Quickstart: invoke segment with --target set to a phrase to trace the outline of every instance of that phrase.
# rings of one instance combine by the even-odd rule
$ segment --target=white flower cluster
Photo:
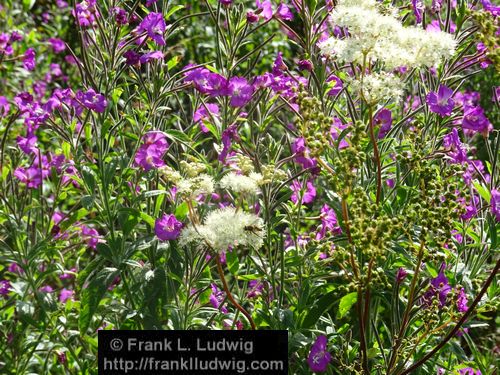
[[[371,74],[364,76],[363,81],[356,79],[351,80],[351,86],[355,91],[360,92],[367,103],[374,104],[381,101],[393,99],[397,100],[404,94],[402,89],[403,85],[400,79],[394,75],[386,72],[381,72],[379,73],[375,72]]]
[[[190,199],[195,199],[198,195],[203,194],[207,195],[213,193],[214,189],[214,181],[212,177],[206,174],[197,175],[199,176],[183,179],[177,182],[177,194],[184,197]]]
[[[439,31],[426,31],[417,27],[404,27],[394,14],[382,14],[376,0],[341,0],[331,14],[331,20],[334,25],[347,28],[349,35],[346,39],[330,38],[320,44],[323,53],[327,55],[335,55],[340,61],[357,63],[362,64],[365,57],[372,62],[378,61],[384,63],[386,69],[390,70],[401,66],[416,67],[424,66],[431,67],[437,65],[445,58],[449,58],[454,54],[456,42],[451,34]]]
[[[207,215],[203,224],[194,226],[189,224],[181,233],[180,240],[181,247],[193,243],[203,246],[206,243],[214,250],[219,253],[226,250],[230,247],[242,247],[258,249],[263,246],[264,230],[264,225],[263,220],[256,215],[241,211],[237,211],[234,207],[226,207],[211,212]]]
[[[331,22],[336,26],[345,27],[349,35],[343,39],[332,37],[318,44],[323,53],[328,56],[335,56],[340,61],[350,63],[356,63],[362,66],[366,63],[382,63],[382,69],[389,72],[379,76],[368,75],[364,77],[363,82],[358,81],[354,86],[363,93],[365,98],[374,102],[392,97],[399,97],[403,84],[390,72],[399,67],[431,67],[439,65],[443,59],[453,56],[456,46],[456,42],[451,34],[439,31],[426,31],[417,27],[404,27],[398,19],[395,11],[389,8],[385,8],[375,0],[339,0],[339,3],[331,13]],[[384,85],[388,86],[385,90]]]
[[[234,172],[230,172],[223,177],[220,182],[220,186],[226,189],[231,190],[237,193],[243,193],[256,195],[259,191],[259,185],[262,179],[262,175],[258,173],[252,172],[247,176],[241,174],[237,174]]]

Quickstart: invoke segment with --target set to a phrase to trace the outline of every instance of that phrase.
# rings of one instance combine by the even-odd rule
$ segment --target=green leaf
[[[181,220],[183,219],[187,216],[188,210],[188,206],[186,202],[184,202],[178,206],[177,207],[175,211],[175,217]]]
[[[104,296],[108,287],[113,281],[119,272],[116,268],[103,268],[97,275],[97,276],[90,281],[87,287],[83,288],[81,295],[81,307],[78,324],[81,334],[85,334],[89,327],[92,319],[100,302]]]
[[[165,132],[171,139],[175,140],[179,140],[185,142],[190,142],[190,140],[188,136],[184,133],[178,130],[170,129],[168,130],[165,131]]]
[[[139,218],[140,214],[137,210],[130,208],[121,208],[118,215],[118,220],[122,229],[124,236],[128,236],[134,228],[139,222]]]
[[[229,271],[234,275],[238,273],[239,269],[239,261],[237,252],[234,248],[232,251],[227,251],[226,254],[226,260]]]
[[[325,312],[329,310],[336,301],[334,298],[335,292],[330,292],[318,299],[311,307],[307,312],[302,322],[301,327],[306,329],[312,327],[316,323],[317,323],[320,318]]]
[[[340,301],[338,314],[340,318],[344,317],[351,308],[357,301],[357,292],[352,292],[342,297]]]
[[[32,9],[36,1],[37,0],[23,0],[23,5],[25,10],[27,10],[27,11]]]
[[[173,14],[182,9],[186,6],[182,5],[177,5],[175,6],[174,6],[169,10],[165,16],[165,20],[166,19],[168,20]]]

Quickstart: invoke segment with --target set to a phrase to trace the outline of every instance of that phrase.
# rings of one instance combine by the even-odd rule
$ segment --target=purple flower
[[[342,231],[338,224],[338,223],[335,211],[326,204],[325,203],[321,210],[320,216],[321,220],[321,227],[320,231],[316,235],[316,239],[318,240],[323,238],[327,232],[334,234],[340,234]]]
[[[9,293],[11,289],[11,285],[9,281],[7,280],[0,280],[0,295],[5,296]]]
[[[292,183],[291,188],[293,192],[290,199],[295,204],[297,204],[301,195],[303,193],[301,203],[304,204],[308,204],[313,202],[316,196],[316,190],[311,180],[308,180],[306,184],[306,190],[302,193],[303,186],[299,181],[295,180]]]
[[[142,56],[140,56],[139,60],[141,64],[145,64],[151,60],[152,59],[157,59],[159,60],[164,58],[164,56],[163,52],[159,51],[154,51],[143,54]]]
[[[153,40],[159,45],[162,46],[166,44],[165,40],[163,37],[166,28],[166,24],[162,14],[160,13],[151,12],[143,19],[139,26],[139,31],[146,31],[148,36]]]
[[[241,107],[247,104],[251,99],[254,92],[254,88],[253,85],[249,84],[245,78],[241,77],[232,77],[229,81],[228,89],[231,97],[230,101],[230,105],[234,107]]]
[[[491,198],[490,203],[491,207],[491,211],[493,215],[496,219],[496,221],[500,221],[500,191],[496,190],[497,189],[492,189],[491,192]]]
[[[42,181],[42,173],[40,169],[33,166],[26,169],[21,167],[17,168],[14,172],[14,176],[21,182],[25,184],[29,188],[37,188],[41,185]]]
[[[183,226],[182,222],[178,221],[175,216],[176,215],[170,214],[171,215],[164,214],[163,216],[155,221],[155,233],[161,241],[165,241],[176,240],[180,235],[181,230]]]
[[[63,52],[66,48],[65,42],[62,40],[58,38],[49,38],[48,41],[51,45],[52,49],[54,53],[59,53]]]
[[[469,309],[468,308],[467,304],[468,298],[464,290],[464,288],[461,288],[458,293],[457,302],[457,307],[459,312],[465,312]]]
[[[276,14],[277,17],[281,19],[286,21],[290,21],[294,18],[293,14],[290,9],[286,4],[282,3],[281,2],[277,9]]]
[[[93,249],[95,250],[99,241],[100,236],[97,230],[93,228],[91,228],[85,225],[81,225],[80,229],[81,229],[82,236],[86,242],[89,248]]]
[[[9,113],[10,109],[10,105],[6,97],[2,96],[0,96],[0,117],[4,117],[5,116]]]
[[[298,138],[292,143],[291,148],[292,151],[295,155],[294,161],[301,165],[305,169],[316,167],[317,161],[309,157],[309,149],[305,145],[305,139],[301,137]]]
[[[59,302],[64,303],[68,300],[73,298],[74,292],[75,291],[64,288],[63,288],[60,293],[59,298]]]
[[[28,154],[35,153],[37,149],[36,147],[37,137],[32,133],[28,133],[26,137],[24,137],[18,136],[16,140],[19,147],[24,153]]]
[[[254,23],[258,21],[259,20],[259,16],[252,11],[248,11],[246,15],[247,22],[250,23]]]
[[[404,268],[400,267],[397,272],[396,276],[396,280],[399,285],[405,279],[408,274],[408,273]]]
[[[113,14],[115,20],[118,25],[124,25],[128,24],[128,13],[124,9],[117,7],[115,7],[111,9],[111,13]]]
[[[478,106],[473,107],[464,107],[464,114],[462,124],[463,129],[468,129],[474,132],[485,133],[491,130],[492,127],[489,121],[485,115],[483,109]]]
[[[23,65],[25,69],[30,71],[34,70],[36,66],[35,51],[33,48],[28,48],[30,49],[27,49],[24,55],[23,61]]]
[[[327,82],[334,82],[332,83],[334,84],[330,83],[329,87],[331,87],[327,93],[327,95],[331,96],[335,96],[339,94],[342,90],[343,88],[343,84],[342,80],[338,77],[334,75],[331,75],[327,80]]]
[[[325,372],[329,363],[331,360],[331,354],[327,350],[328,340],[326,336],[320,335],[313,344],[307,360],[308,364],[310,368],[313,372]]]
[[[392,112],[388,109],[384,108],[378,112],[374,117],[374,121],[376,125],[380,126],[378,137],[379,139],[384,138],[391,128],[392,124]]]
[[[452,98],[453,94],[453,90],[449,88],[444,85],[440,85],[437,93],[431,92],[426,96],[426,101],[429,106],[431,111],[438,114],[443,117],[448,116],[451,114],[455,104],[454,100]]]
[[[97,15],[96,4],[96,0],[85,0],[80,3],[77,3],[74,10],[72,12],[73,16],[77,17],[78,24],[83,27],[88,27],[92,26],[95,22],[95,16]]]
[[[412,0],[412,5],[414,14],[416,18],[416,21],[418,24],[422,22],[423,16],[423,14],[425,10],[425,6],[422,1],[423,0]]]
[[[234,140],[239,139],[237,129],[237,125],[233,124],[223,131],[222,136],[223,149],[219,155],[218,160],[222,162],[225,162],[225,160],[230,150],[231,146],[231,141]]]
[[[215,283],[212,283],[211,286],[212,292],[209,298],[209,300],[212,305],[215,309],[219,309],[224,314],[228,313],[228,311],[226,307],[222,305],[223,302],[225,298],[225,294],[220,290],[219,289]]]
[[[208,103],[204,105],[200,105],[194,114],[193,118],[193,122],[198,123],[203,133],[208,133],[209,129],[204,125],[204,120],[206,119],[210,120],[211,117],[215,118],[219,117],[220,111],[219,106],[216,104]]]
[[[430,305],[433,297],[437,295],[439,299],[439,306],[442,307],[446,304],[447,295],[452,289],[444,272],[445,265],[443,264],[439,273],[437,277],[431,280],[429,288],[425,294],[423,298],[427,305]]]
[[[257,9],[262,15],[266,21],[270,20],[273,16],[272,4],[270,0],[266,0],[262,2],[260,0],[256,0],[256,5]]]
[[[457,370],[459,371],[459,375],[482,375],[480,370],[476,370],[472,368],[468,367]]]
[[[127,50],[123,55],[125,58],[126,59],[125,64],[130,65],[135,65],[139,63],[141,55],[133,50]]]
[[[143,142],[136,154],[134,161],[136,166],[142,167],[146,172],[154,168],[158,168],[165,165],[165,164],[162,158],[169,146],[164,133],[159,131],[150,131],[143,136]]]
[[[464,145],[460,140],[457,128],[453,128],[451,132],[443,137],[443,146],[450,149],[449,155],[452,159],[452,163],[458,163],[462,164],[468,161],[467,155],[467,151]]]
[[[108,103],[103,94],[97,93],[93,89],[89,89],[86,93],[80,92],[77,95],[77,97],[86,108],[94,111],[99,113],[103,113],[107,107]]]
[[[500,14],[500,6],[493,5],[490,0],[481,0],[484,10],[491,13],[494,17],[498,17]]]
[[[312,71],[313,69],[313,65],[311,61],[312,60],[305,59],[298,61],[298,66],[299,70],[304,71]]]
[[[42,287],[38,290],[41,292],[46,293],[51,293],[53,292],[53,288],[49,285],[46,285]]]
[[[222,5],[226,5],[227,6],[232,4],[233,2],[233,0],[219,0],[219,1]]]

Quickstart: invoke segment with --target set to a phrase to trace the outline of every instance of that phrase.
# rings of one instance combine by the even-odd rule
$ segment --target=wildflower
[[[302,193],[303,187],[302,183],[297,180],[293,180],[291,187],[293,193],[290,199],[295,204],[297,204],[299,200],[299,196],[302,196],[301,203],[304,204],[308,204],[313,202],[316,196],[316,190],[311,180],[308,180],[306,184],[306,189]]]
[[[93,228],[89,227],[85,225],[81,225],[80,229],[83,237],[89,248],[94,249],[94,251],[97,247],[98,242],[99,244],[99,234],[97,230]]]
[[[419,24],[422,22],[423,18],[423,14],[425,10],[425,6],[422,1],[423,0],[412,0],[412,4],[414,15],[415,15],[417,24]]]
[[[246,176],[242,174],[237,174],[233,172],[230,172],[223,177],[220,182],[220,187],[231,190],[238,193],[253,194],[253,195],[257,194],[260,190],[258,184],[262,177],[261,175],[255,173],[250,176]]]
[[[402,283],[408,274],[408,273],[404,268],[400,267],[397,272],[396,277],[396,281],[398,284]]]
[[[293,14],[290,9],[286,4],[282,3],[281,2],[277,9],[276,14],[277,17],[281,19],[286,21],[290,21],[294,18]]]
[[[214,189],[214,182],[212,177],[206,174],[201,174],[192,178],[182,179],[177,183],[177,189],[176,194],[185,198],[186,199],[194,199],[202,194],[209,195],[213,193]]]
[[[237,129],[237,125],[233,124],[223,131],[222,136],[223,149],[222,150],[219,155],[218,160],[222,162],[224,162],[230,149],[231,145],[231,141],[239,139]]]
[[[75,8],[72,12],[73,16],[77,19],[78,23],[81,27],[88,27],[92,26],[95,22],[95,18],[97,14],[96,5],[96,0],[85,0],[76,4]]]
[[[141,64],[145,64],[151,60],[154,59],[160,60],[164,58],[164,56],[163,52],[159,51],[153,51],[143,54],[144,55],[140,56],[139,61]]]
[[[125,63],[128,65],[136,65],[139,63],[141,55],[133,50],[128,50],[122,55],[124,56],[126,60]]]
[[[150,131],[143,136],[143,142],[136,154],[134,161],[135,165],[143,168],[146,172],[154,168],[158,168],[164,166],[165,164],[162,158],[169,146],[164,133],[159,131]]]
[[[33,48],[28,48],[24,54],[23,63],[23,65],[25,69],[30,71],[34,70],[36,66],[35,51]]]
[[[459,375],[482,375],[480,370],[476,370],[472,368],[468,367],[457,370],[459,371]]]
[[[450,150],[448,154],[451,158],[453,163],[458,163],[462,164],[468,161],[467,154],[467,150],[464,145],[460,140],[457,128],[453,128],[451,132],[443,137],[443,146]]]
[[[384,138],[391,128],[392,124],[392,113],[389,109],[383,108],[375,115],[374,120],[375,124],[379,126],[380,126],[378,137],[379,139]]]
[[[335,96],[339,94],[342,90],[343,88],[343,84],[342,80],[338,77],[334,75],[331,75],[327,80],[327,82],[331,83],[329,85],[330,88],[326,95],[333,96]]]
[[[117,7],[113,7],[112,9],[111,7],[111,12],[113,15],[115,20],[118,25],[124,25],[128,24],[128,14],[124,9]]]
[[[260,0],[256,0],[256,6],[259,13],[263,16],[266,21],[270,20],[273,16],[272,4],[270,0],[264,0],[262,3]]]
[[[443,117],[451,115],[455,103],[452,98],[453,94],[453,90],[449,88],[444,85],[440,85],[437,93],[431,92],[427,95],[426,100],[429,106],[431,111],[438,114]]]
[[[103,113],[107,107],[108,103],[103,94],[97,93],[93,89],[89,89],[86,93],[78,92],[77,97],[85,107],[89,109],[99,113]]]
[[[248,248],[258,249],[263,246],[264,228],[263,220],[256,215],[238,210],[233,207],[225,207],[211,212],[206,216],[203,225],[189,226],[182,231],[180,239],[181,244],[185,246],[190,243],[194,243],[204,245],[209,245],[211,249],[215,251],[219,254],[231,247],[242,246]]]
[[[228,87],[228,91],[231,98],[230,101],[230,105],[234,107],[241,107],[247,104],[251,100],[254,90],[253,85],[249,84],[245,78],[239,77],[234,77],[229,80]]]
[[[59,298],[59,302],[62,303],[66,303],[66,301],[73,298],[74,292],[73,290],[68,290],[70,289],[63,288],[60,293]]]
[[[331,354],[327,350],[328,340],[326,336],[320,335],[313,344],[307,360],[309,366],[312,371],[317,372],[325,372],[329,363],[331,360]]]
[[[233,0],[219,0],[219,1],[222,5],[226,5],[227,6],[232,4],[233,2]]]
[[[7,280],[0,280],[0,295],[5,296],[10,292],[12,287],[9,281]]]
[[[40,169],[34,166],[28,168],[18,167],[14,172],[14,176],[22,183],[26,184],[27,188],[37,188],[41,185],[42,181],[42,173]]]
[[[447,296],[452,289],[448,282],[448,280],[444,273],[444,267],[442,266],[440,271],[437,277],[431,280],[430,285],[428,291],[424,295],[424,300],[426,304],[430,304],[432,298],[437,295],[439,299],[439,306],[442,307],[446,304]]]
[[[53,292],[53,288],[49,285],[47,285],[42,287],[38,290],[41,292],[46,293],[51,293]]]
[[[49,38],[48,41],[49,42],[54,53],[59,53],[63,52],[66,48],[65,42],[62,40],[58,38]]]
[[[497,5],[492,4],[490,0],[481,0],[484,10],[491,13],[494,17],[498,17],[500,14],[500,6],[495,6]]]
[[[295,156],[294,161],[301,165],[304,169],[316,167],[317,163],[315,159],[309,157],[310,150],[305,146],[305,139],[299,136],[291,145],[291,149]]]
[[[362,81],[358,79],[352,80],[351,85],[354,91],[358,91],[368,104],[374,104],[381,101],[393,99],[398,100],[402,96],[403,90],[403,84],[399,78],[390,73],[383,72],[377,73],[375,72],[364,77]]]
[[[163,35],[166,29],[165,21],[162,14],[160,13],[151,12],[143,19],[139,26],[139,32],[143,31],[147,32],[147,35],[159,45],[162,46],[166,44],[165,40]]]
[[[248,11],[246,15],[247,22],[250,23],[254,23],[258,21],[259,20],[259,16],[254,12],[252,11]]]
[[[4,117],[5,116],[9,113],[10,109],[10,105],[6,97],[4,96],[0,96],[0,117]]]
[[[313,65],[310,59],[303,59],[298,62],[298,66],[299,70],[304,71],[312,71],[313,69]]]
[[[204,119],[211,119],[209,117],[218,118],[220,114],[220,110],[218,104],[206,103],[208,104],[200,105],[195,112],[193,118],[193,122],[198,123],[202,132],[208,134],[209,130],[204,124]]]
[[[457,298],[457,307],[459,312],[465,312],[468,310],[467,301],[468,299],[466,293],[465,294],[464,288],[460,288]]]
[[[181,230],[183,226],[182,222],[178,221],[174,214],[169,215],[165,214],[163,216],[155,221],[155,233],[160,240],[165,241],[176,240],[180,235]]]
[[[490,202],[491,208],[491,212],[496,219],[496,221],[500,221],[500,191],[496,190],[497,189],[492,189],[491,192],[491,198]]]
[[[16,139],[17,143],[19,147],[24,153],[28,154],[35,153],[37,149],[36,146],[37,138],[32,132],[28,133],[26,137],[18,136]]]
[[[464,129],[468,129],[474,132],[485,133],[489,132],[493,128],[489,121],[487,117],[485,116],[484,111],[480,106],[476,106],[474,107],[468,107],[464,108],[464,115],[463,117],[462,126]]]
[[[323,238],[327,232],[334,234],[340,234],[342,231],[340,227],[338,226],[338,222],[335,211],[326,204],[325,203],[321,209],[320,217],[321,219],[321,227],[320,231],[316,235],[316,239],[318,240]]]
[[[222,313],[227,314],[228,312],[227,307],[223,306],[223,302],[225,299],[225,293],[220,290],[215,283],[211,283],[211,288],[212,292],[209,298],[209,300],[212,305],[215,309],[219,309]]]

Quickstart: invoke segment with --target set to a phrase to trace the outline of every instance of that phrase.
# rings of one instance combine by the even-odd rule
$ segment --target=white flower
[[[403,95],[403,84],[400,79],[391,73],[382,72],[380,73],[373,73],[363,77],[363,81],[357,79],[351,80],[351,87],[362,95],[367,103],[372,104],[385,100],[389,100],[392,99],[397,100]]]
[[[201,174],[195,177],[180,180],[177,185],[177,194],[178,194],[189,199],[192,199],[201,194],[205,194],[206,195],[211,194],[214,190],[214,182],[212,177],[206,174]]]
[[[331,21],[333,25],[348,28],[349,37],[342,39],[330,38],[319,44],[322,51],[325,55],[335,56],[339,60],[343,62],[363,64],[365,58],[367,62],[384,62],[384,69],[389,71],[397,67],[406,66],[411,68],[416,67],[432,67],[440,64],[443,59],[451,57],[454,53],[456,46],[456,42],[451,34],[439,31],[427,31],[417,27],[404,27],[398,19],[396,12],[392,9],[383,8],[373,0],[341,0],[331,14]]]
[[[254,172],[247,176],[241,174],[237,174],[233,172],[230,172],[223,177],[220,182],[221,187],[238,193],[257,194],[259,191],[258,183],[263,177],[259,174]]]
[[[191,243],[195,243],[201,246],[208,245],[214,250],[219,253],[226,250],[230,247],[236,247],[240,246],[250,248],[258,249],[263,246],[264,230],[264,224],[262,219],[255,215],[241,211],[236,211],[235,207],[227,207],[211,212],[207,215],[203,224],[194,226],[190,225],[183,229],[179,240],[182,247]]]

